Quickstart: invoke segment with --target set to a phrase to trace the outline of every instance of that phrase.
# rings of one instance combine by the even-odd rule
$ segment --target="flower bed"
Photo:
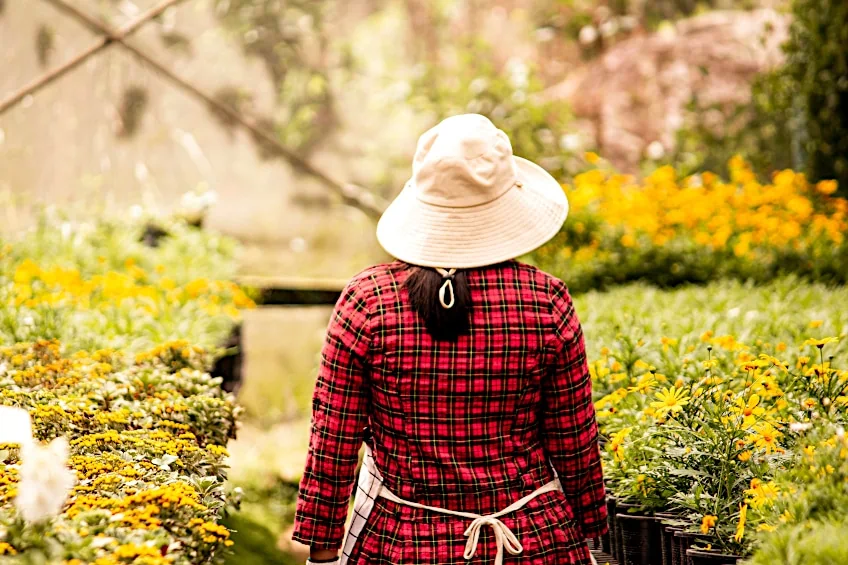
[[[43,341],[0,348],[0,405],[24,407],[30,412],[36,439],[47,440],[61,436],[70,440],[70,467],[76,471],[78,481],[60,515],[46,527],[25,525],[13,503],[18,495],[18,447],[9,445],[0,448],[0,527],[5,530],[0,552],[8,556],[31,556],[36,553],[67,563],[174,563],[195,564],[207,562],[228,543],[229,531],[216,524],[228,499],[224,491],[226,442],[234,432],[237,409],[217,381],[203,372],[203,351],[184,343],[172,343],[129,359],[117,352],[102,351],[64,356],[58,342]]]
[[[665,287],[690,282],[701,283],[722,278],[751,279],[762,283],[782,274],[794,273],[813,280],[848,283],[848,244],[844,235],[848,226],[848,200],[830,196],[837,190],[834,180],[810,185],[801,174],[787,170],[776,174],[768,185],[759,183],[746,163],[737,158],[730,162],[731,180],[726,182],[709,173],[679,179],[672,167],[662,167],[642,181],[601,168],[580,174],[565,188],[570,202],[570,215],[561,232],[551,242],[530,255],[531,260],[545,270],[561,276],[573,291],[584,291],[639,280]]]
[[[187,340],[193,344],[213,348],[220,343],[240,316],[239,309],[254,307],[253,302],[231,279],[234,274],[234,245],[231,240],[177,223],[167,224],[170,235],[156,248],[142,244],[145,223],[116,224],[105,220],[96,223],[72,224],[44,219],[35,230],[4,244],[0,241],[0,330],[0,342],[24,342],[42,339],[58,339],[68,348],[93,351],[104,348],[138,351],[172,340]]]
[[[42,482],[37,490],[22,477],[27,457],[17,443],[0,446],[0,561],[12,563],[187,565],[221,562],[231,533],[218,523],[233,498],[225,489],[227,442],[234,434],[239,408],[208,371],[217,345],[252,301],[228,279],[233,271],[233,242],[177,222],[166,225],[171,235],[152,248],[142,243],[145,225],[101,221],[90,225],[41,220],[36,229],[0,247],[0,343],[8,344],[0,348],[0,406],[24,407],[30,415],[35,440],[67,439],[69,464],[76,481],[69,494],[56,482]],[[51,443],[44,462],[62,465],[64,454]],[[49,499],[62,501],[58,515],[50,517]]]
[[[845,423],[848,412],[848,371],[834,368],[826,352],[837,345],[839,337],[808,338],[792,358],[787,357],[788,345],[760,340],[751,345],[742,344],[730,335],[715,335],[709,330],[698,336],[698,346],[690,339],[663,337],[648,356],[645,341],[620,335],[591,367],[598,398],[596,405],[599,422],[607,440],[604,449],[607,483],[619,503],[631,503],[640,513],[672,513],[665,521],[681,530],[704,536],[695,546],[743,556],[753,552],[751,531],[770,531],[778,525],[770,514],[781,494],[798,491],[785,490],[775,477],[805,464],[802,456],[808,430],[832,429]],[[821,480],[842,489],[843,482],[824,469]],[[848,449],[841,449],[841,458],[848,457]],[[809,325],[820,326],[821,320]]]

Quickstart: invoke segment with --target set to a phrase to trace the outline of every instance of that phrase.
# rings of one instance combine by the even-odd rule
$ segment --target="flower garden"
[[[848,563],[848,544],[833,532],[848,530],[843,508],[848,507],[848,441],[844,429],[848,405],[848,367],[844,362],[847,294],[844,285],[846,201],[833,197],[834,183],[808,184],[802,175],[787,171],[777,173],[769,184],[760,184],[739,159],[731,163],[732,179],[726,183],[708,174],[678,180],[671,169],[660,169],[641,183],[598,168],[585,172],[568,188],[574,212],[557,241],[538,251],[532,259],[579,290],[635,279],[653,283],[579,295],[575,301],[586,332],[609,496],[610,534],[603,541],[604,549],[626,564],[724,564],[749,556],[753,563]],[[682,285],[667,292],[656,288]]]
[[[608,488],[612,530],[602,543],[620,562],[644,565],[690,563],[731,563],[741,556],[754,565],[778,563],[826,564],[848,562],[844,510],[848,505],[848,440],[843,433],[848,405],[848,322],[846,277],[848,202],[835,196],[833,182],[807,183],[802,174],[784,170],[763,183],[739,158],[732,161],[729,181],[707,174],[682,179],[666,167],[641,180],[616,174],[590,153],[591,167],[565,187],[572,206],[571,216],[556,239],[526,259],[563,278],[572,290],[587,340]],[[252,521],[223,520],[243,496],[227,479],[227,444],[235,435],[242,409],[208,372],[226,336],[253,300],[233,283],[235,242],[175,220],[164,227],[170,235],[151,243],[144,222],[111,221],[71,222],[48,211],[31,231],[0,243],[0,406],[27,409],[36,441],[51,442],[38,457],[43,467],[66,465],[73,473],[73,485],[47,481],[53,497],[65,501],[55,509],[34,491],[32,455],[13,442],[0,445],[0,559],[11,564],[222,564],[232,557],[233,529],[251,530]],[[274,510],[250,513],[274,524],[261,524],[276,531],[291,519],[292,488],[289,482],[258,480],[257,485],[239,483],[252,506],[273,503]],[[250,553],[237,553],[239,562],[251,562]],[[265,492],[278,492],[280,500],[268,501]]]
[[[252,301],[232,282],[234,242],[176,222],[166,227],[170,235],[153,246],[144,242],[145,225],[120,222],[72,223],[46,213],[35,228],[20,238],[0,243],[0,292],[3,296],[0,324],[0,406],[27,409],[36,441],[63,440],[65,446],[43,453],[37,461],[17,443],[0,444],[0,556],[4,563],[121,564],[196,564],[220,562],[231,543],[229,530],[219,523],[226,508],[238,500],[226,483],[227,441],[235,435],[239,407],[207,372],[217,345]],[[41,466],[67,465],[73,472],[71,491],[51,477],[38,475]]]

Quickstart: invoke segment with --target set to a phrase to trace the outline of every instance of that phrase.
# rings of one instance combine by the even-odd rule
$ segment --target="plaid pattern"
[[[505,563],[590,563],[584,540],[606,531],[606,511],[596,427],[582,331],[564,283],[530,266],[510,260],[504,264],[467,271],[472,298],[471,333],[453,342],[432,340],[409,305],[401,286],[408,272],[402,262],[368,268],[353,279],[340,297],[330,322],[314,394],[310,448],[297,502],[293,539],[315,547],[340,549],[361,444],[367,425],[373,434],[372,455],[387,487],[402,498],[428,505],[481,514],[495,513],[559,475],[564,490],[545,493],[501,520],[520,538],[524,553],[506,558]],[[350,550],[350,564],[462,564],[467,519],[400,505],[379,497]],[[496,554],[493,536],[484,530],[474,561],[487,562]]]

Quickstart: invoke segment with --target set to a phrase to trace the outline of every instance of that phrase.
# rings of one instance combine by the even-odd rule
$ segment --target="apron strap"
[[[480,529],[484,526],[492,527],[496,541],[497,552],[494,565],[502,565],[504,548],[511,554],[516,555],[524,551],[517,536],[498,518],[519,509],[532,499],[544,493],[556,490],[562,490],[560,481],[556,479],[520,499],[501,511],[492,514],[484,515],[447,509],[425,505],[402,499],[390,491],[386,486],[382,485],[378,495],[398,503],[413,507],[472,519],[471,523],[463,534],[469,538],[463,556],[468,561],[475,555],[479,540]]]

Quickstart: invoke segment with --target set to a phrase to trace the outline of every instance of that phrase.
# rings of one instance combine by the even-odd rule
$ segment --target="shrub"
[[[747,163],[737,157],[730,162],[731,178],[725,182],[709,172],[680,179],[672,167],[662,167],[642,181],[597,168],[576,176],[572,185],[565,186],[571,206],[570,217],[554,240],[528,256],[529,261],[566,280],[574,291],[604,288],[636,280],[666,287],[725,278],[763,282],[791,272],[809,279],[837,283],[848,281],[848,245],[843,234],[848,226],[848,200],[831,196],[836,187],[832,180],[810,185],[803,176],[788,169],[775,174],[770,184],[759,184]]]
[[[224,490],[226,442],[234,433],[238,411],[231,397],[221,390],[219,381],[202,372],[204,350],[175,342],[135,358],[115,351],[81,352],[68,356],[54,340],[0,347],[0,405],[23,407],[30,412],[36,439],[46,440],[61,436],[70,440],[70,466],[79,478],[61,514],[48,524],[25,524],[13,505],[17,494],[18,446],[6,445],[0,449],[0,530],[5,531],[0,552],[9,563],[61,562],[67,565],[132,563],[197,565],[218,560],[229,543],[229,531],[216,523],[230,500]],[[174,352],[183,360],[179,369],[172,365]]]
[[[787,58],[785,71],[795,86],[795,104],[802,117],[801,141],[806,173],[812,180],[837,179],[840,186],[848,188],[848,47],[848,26],[848,4],[842,0],[793,0],[793,21],[790,31],[790,39],[785,47]]]

